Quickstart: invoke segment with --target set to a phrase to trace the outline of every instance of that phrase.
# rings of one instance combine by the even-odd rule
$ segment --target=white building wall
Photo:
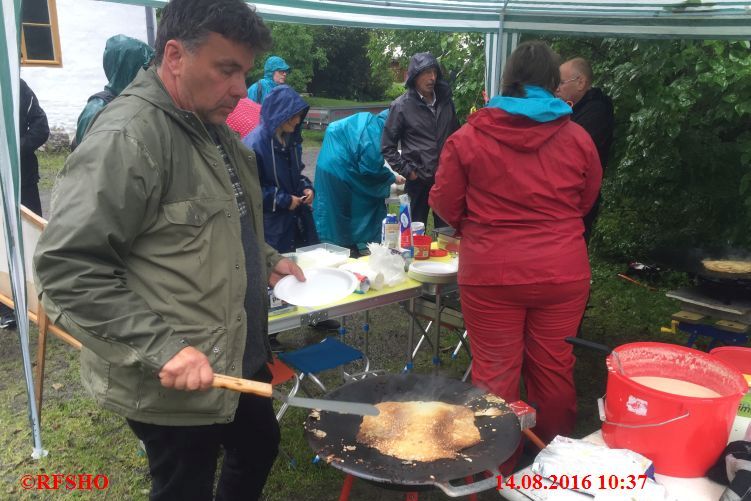
[[[21,67],[21,76],[35,93],[47,115],[50,127],[61,127],[71,134],[75,132],[77,118],[90,95],[102,90],[107,82],[102,66],[102,57],[106,40],[114,34],[124,34],[147,42],[145,7],[90,0],[56,0],[63,67]]]

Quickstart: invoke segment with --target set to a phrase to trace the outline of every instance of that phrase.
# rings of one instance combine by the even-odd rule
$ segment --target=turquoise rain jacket
[[[303,120],[310,107],[297,92],[287,85],[281,85],[274,88],[269,94],[261,110],[261,124],[243,139],[243,143],[255,152],[263,198],[264,226],[266,242],[281,253],[294,251],[298,247],[319,243],[311,210],[308,204],[301,204],[294,210],[289,209],[292,199],[292,195],[302,197],[306,188],[313,188],[311,181],[303,175],[301,121],[292,133],[284,136],[284,142],[280,143],[275,136],[276,129],[295,115],[301,112]]]
[[[332,123],[327,127],[322,146],[317,160],[315,182],[314,217],[319,238],[323,241],[343,246],[363,246],[368,243],[380,241],[381,223],[386,214],[384,199],[389,196],[391,184],[395,181],[395,175],[385,164],[381,151],[381,137],[388,112],[386,110],[377,115],[366,112],[358,113]]]
[[[108,38],[103,55],[103,68],[108,82],[104,91],[91,96],[78,118],[76,132],[75,145],[80,144],[92,118],[131,83],[140,69],[148,66],[154,57],[154,50],[144,42],[124,35],[120,34]]]
[[[275,71],[282,70],[289,72],[290,68],[284,59],[278,56],[270,56],[266,61],[264,67],[264,77],[249,87],[248,92],[248,98],[261,105],[270,91],[275,88],[278,84],[274,82],[273,77]]]

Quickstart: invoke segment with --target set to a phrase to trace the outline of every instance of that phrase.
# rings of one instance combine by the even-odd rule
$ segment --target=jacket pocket
[[[153,414],[167,413],[171,414],[202,415],[219,415],[225,411],[226,390],[216,389],[211,389],[207,391],[188,391],[164,388],[155,373],[141,369],[142,378],[138,385],[138,393],[136,407],[138,411]],[[228,339],[226,327],[219,326],[176,325],[174,335],[185,340],[186,346],[191,346],[205,354],[209,360],[213,371],[219,373],[226,372]],[[110,382],[111,386],[115,378],[111,376]],[[116,375],[113,370],[112,376]]]
[[[163,205],[165,219],[172,224],[198,227],[202,226],[217,213],[228,210],[228,201],[219,199],[199,199],[167,203]]]

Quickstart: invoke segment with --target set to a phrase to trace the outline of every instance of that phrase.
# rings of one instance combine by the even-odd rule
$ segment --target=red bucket
[[[735,346],[725,346],[716,348],[710,351],[710,356],[711,355],[725,362],[741,371],[742,373],[751,375],[751,348]]]
[[[718,459],[726,445],[739,402],[748,389],[744,377],[737,369],[701,351],[665,343],[643,342],[623,345],[615,349],[607,359],[608,377],[602,431],[604,440],[609,447],[631,449],[652,460],[657,473],[679,477],[702,477]],[[639,375],[675,379],[703,386],[720,395],[715,397],[682,396],[652,388],[630,379]]]

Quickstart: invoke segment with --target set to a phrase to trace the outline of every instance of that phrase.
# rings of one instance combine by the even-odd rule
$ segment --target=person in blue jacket
[[[276,86],[268,95],[261,109],[261,124],[243,139],[243,143],[255,152],[263,195],[264,226],[266,242],[281,253],[292,252],[295,248],[319,243],[312,214],[314,191],[311,181],[303,174],[301,124],[310,107],[289,85]]]
[[[250,86],[248,90],[248,98],[259,104],[263,104],[267,96],[276,86],[285,84],[290,68],[284,59],[278,56],[271,56],[267,58],[264,67],[264,77]]]
[[[368,243],[381,241],[381,223],[386,214],[385,199],[389,196],[391,183],[404,183],[405,179],[386,166],[381,151],[381,136],[389,110],[385,110],[377,115],[367,112],[358,113],[332,123],[327,127],[316,165],[314,219],[320,240],[349,248],[363,254]]]

